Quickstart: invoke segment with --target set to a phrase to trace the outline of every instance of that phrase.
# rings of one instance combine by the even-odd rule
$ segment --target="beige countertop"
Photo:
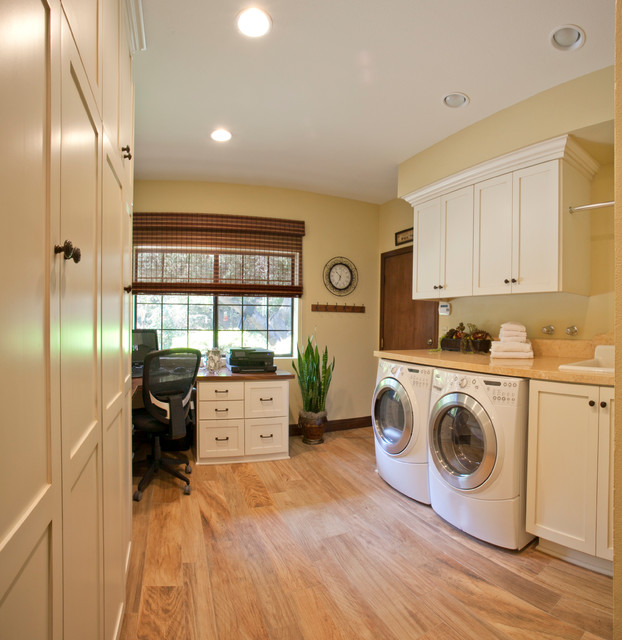
[[[535,357],[531,359],[492,359],[489,354],[471,354],[449,351],[416,350],[374,351],[374,356],[394,360],[430,366],[440,368],[535,379],[605,386],[614,386],[614,374],[562,371],[558,369],[559,365],[575,362],[592,356],[576,349],[569,355],[560,356],[558,346],[552,344],[566,341],[533,341]],[[552,348],[543,348],[539,343],[548,342]]]

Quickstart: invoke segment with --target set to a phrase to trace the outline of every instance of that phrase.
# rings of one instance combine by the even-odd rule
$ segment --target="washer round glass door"
[[[482,485],[491,474],[495,464],[497,453],[497,443],[492,421],[482,405],[470,396],[463,393],[450,393],[440,398],[432,408],[429,426],[429,445],[432,459],[436,468],[446,482],[457,489],[473,489]]]
[[[372,421],[376,440],[386,452],[393,455],[401,453],[409,443],[413,432],[413,413],[411,401],[406,390],[400,382],[393,378],[383,378],[378,384],[375,390],[372,403]]]

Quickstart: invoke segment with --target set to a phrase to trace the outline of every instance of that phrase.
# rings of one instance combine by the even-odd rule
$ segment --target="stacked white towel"
[[[534,357],[531,344],[527,337],[526,327],[516,322],[508,322],[501,325],[499,336],[499,341],[493,341],[491,347],[491,358],[529,359]]]

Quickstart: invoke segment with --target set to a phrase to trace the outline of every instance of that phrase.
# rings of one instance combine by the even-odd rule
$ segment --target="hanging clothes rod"
[[[616,203],[613,201],[608,202],[598,203],[580,206],[574,207],[569,207],[569,212],[572,213],[578,211],[588,210],[612,206]]]

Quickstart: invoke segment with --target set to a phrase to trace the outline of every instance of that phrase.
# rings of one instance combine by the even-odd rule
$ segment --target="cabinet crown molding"
[[[563,135],[509,153],[481,163],[407,194],[401,197],[413,206],[457,189],[517,170],[555,159],[563,159],[573,166],[591,180],[601,166],[569,135]]]

